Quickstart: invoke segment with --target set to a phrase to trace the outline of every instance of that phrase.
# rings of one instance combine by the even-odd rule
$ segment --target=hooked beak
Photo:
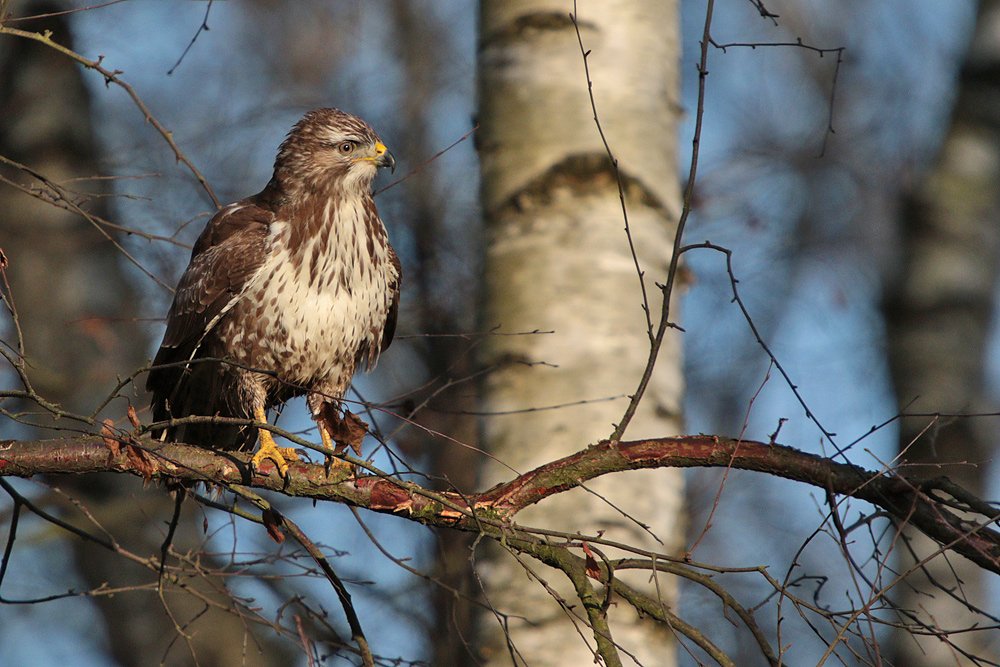
[[[395,160],[392,154],[388,150],[385,145],[380,142],[376,143],[376,153],[375,164],[379,167],[389,167],[391,172],[394,172],[395,166]]]

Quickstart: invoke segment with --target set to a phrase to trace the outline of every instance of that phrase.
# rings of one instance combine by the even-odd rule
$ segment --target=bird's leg
[[[343,419],[340,414],[339,401],[328,401],[324,393],[312,393],[307,399],[311,414],[316,422],[320,433],[322,446],[326,457],[325,468],[328,477],[336,463],[339,467],[343,463],[334,455],[343,452],[346,447],[346,443],[341,442],[343,431]],[[328,391],[332,394],[336,392]]]
[[[323,419],[318,419],[317,422],[321,436],[321,445],[328,450],[338,451],[344,449],[343,445],[339,447],[332,437],[329,431],[329,427]],[[334,466],[345,466],[353,470],[353,467],[348,463],[341,460],[331,453],[325,453],[326,458],[324,466],[326,474],[328,478]]]
[[[298,455],[293,448],[287,448],[277,447],[270,432],[263,428],[259,428],[259,444],[258,451],[251,460],[252,469],[259,469],[260,463],[266,459],[272,460],[279,470],[281,477],[287,477],[288,464],[286,460],[298,460]],[[255,407],[254,412],[254,417],[258,422],[267,423],[266,413],[262,407]]]

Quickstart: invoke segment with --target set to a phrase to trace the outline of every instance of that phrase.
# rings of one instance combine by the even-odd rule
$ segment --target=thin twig
[[[189,43],[182,53],[177,62],[168,70],[167,75],[171,76],[180,65],[197,40],[201,33],[209,31],[208,20],[211,9],[213,4],[213,0],[208,0],[206,3],[206,10],[204,19]]]
[[[457,140],[428,159],[416,167],[409,173],[405,176],[373,192],[373,197],[391,188],[396,186],[420,172],[422,169],[459,144],[465,141],[480,127],[477,123],[471,130]]]
[[[125,91],[142,113],[146,122],[151,124],[173,150],[176,160],[184,164],[196,178],[217,208],[222,208],[219,201],[205,178],[201,173],[179,148],[174,139],[172,133],[163,126],[149,110],[132,86],[120,79],[121,70],[108,70],[102,66],[103,55],[96,60],[90,60],[51,39],[52,31],[38,33],[16,29],[0,24],[0,34],[7,34],[39,42],[70,58],[84,67],[95,71],[102,75],[107,85],[113,83],[121,87]]]
[[[246,487],[239,485],[230,485],[230,489],[238,495],[250,501],[262,510],[269,511],[278,515],[282,524],[311,556],[331,583],[337,594],[343,608],[352,632],[352,637],[358,645],[358,650],[365,667],[374,667],[374,660],[369,646],[348,591],[322,552],[310,538],[293,522],[285,516],[277,513],[266,500]]]
[[[845,454],[845,448],[839,447],[836,443],[836,433],[829,431],[820,421],[810,408],[801,394],[798,387],[764,340],[739,294],[738,283],[732,265],[732,253],[730,249],[707,242],[681,247],[681,253],[698,248],[705,248],[721,252],[725,255],[727,268],[734,300],[737,304],[757,343],[768,357],[770,361],[779,372],[796,399],[805,412],[806,417],[813,423],[835,448],[835,455],[843,458],[845,462],[849,462]]]
[[[711,29],[714,7],[714,0],[707,0],[707,5],[701,45],[701,53],[698,68],[699,79],[694,132],[692,140],[692,154],[687,181],[683,195],[683,204],[681,214],[678,220],[666,282],[660,286],[663,299],[660,320],[652,342],[647,364],[639,384],[622,418],[609,438],[614,441],[622,438],[637,409],[651,378],[666,331],[673,326],[670,322],[670,306],[677,275],[684,231],[691,211],[700,153],[700,146],[705,105],[706,80],[708,75],[708,52],[711,39]]]
[[[573,2],[573,13],[569,15],[574,27],[583,62],[585,75],[588,87],[588,94],[594,121],[607,155],[614,170],[624,223],[624,229],[627,238],[632,259],[638,276],[642,297],[642,308],[645,315],[647,327],[647,334],[652,344],[653,341],[653,327],[651,319],[651,312],[645,282],[645,277],[637,256],[629,222],[621,171],[618,162],[608,142],[600,121],[593,90],[593,82],[590,75],[589,64],[589,56],[591,52],[584,47],[577,15],[577,0]]]
[[[173,288],[153,274],[147,269],[121,245],[119,241],[104,229],[100,222],[73,200],[63,188],[52,180],[28,166],[18,163],[0,155],[0,163],[4,163],[21,170],[39,180],[57,196],[59,200],[65,203],[65,208],[81,216],[91,223],[93,227],[135,266],[158,284],[173,292]]]

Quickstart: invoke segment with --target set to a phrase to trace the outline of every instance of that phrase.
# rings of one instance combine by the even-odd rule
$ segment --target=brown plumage
[[[371,196],[371,183],[379,166],[395,167],[393,158],[366,122],[333,108],[309,112],[293,129],[280,147],[271,180],[261,193],[224,207],[209,222],[195,244],[190,263],[179,282],[168,316],[166,333],[147,380],[155,421],[199,415],[263,420],[264,410],[293,397],[304,395],[326,445],[330,445],[330,421],[339,414],[339,405],[358,366],[371,367],[392,340],[396,322],[401,270]],[[215,449],[239,448],[255,442],[257,429],[202,423],[167,427],[160,437]],[[273,445],[267,433],[261,430],[261,450]],[[274,459],[283,472],[286,466],[279,456]],[[262,452],[254,462],[273,456]]]

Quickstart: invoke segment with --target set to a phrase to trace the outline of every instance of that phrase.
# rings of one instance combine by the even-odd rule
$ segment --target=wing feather
[[[382,338],[380,348],[380,352],[384,352],[389,346],[393,339],[397,323],[400,292],[402,277],[402,269],[400,261],[391,246],[388,247],[390,261],[396,272],[396,280],[388,286],[392,293],[392,298],[382,333]]]
[[[147,389],[161,395],[170,393],[179,378],[181,369],[158,369],[154,366],[191,359],[204,338],[242,293],[247,283],[266,260],[270,225],[273,220],[273,211],[257,204],[253,197],[221,209],[212,219],[195,244],[190,263],[179,282],[167,318],[167,329],[147,380]]]

